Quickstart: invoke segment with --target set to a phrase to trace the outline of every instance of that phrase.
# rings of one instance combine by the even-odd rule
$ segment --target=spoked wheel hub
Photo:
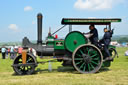
[[[73,65],[78,72],[83,73],[94,73],[98,71],[101,67],[103,59],[103,57],[101,52],[96,46],[92,45],[85,44],[87,45],[82,45],[77,48],[76,49],[73,53],[72,58],[73,61]]]
[[[92,58],[88,55],[84,54],[82,54],[83,59],[86,64],[87,62],[87,64],[91,62]]]

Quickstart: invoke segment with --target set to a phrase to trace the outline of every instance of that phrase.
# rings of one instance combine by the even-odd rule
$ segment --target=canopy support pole
[[[72,25],[69,25],[69,32],[73,31],[72,30]]]
[[[109,30],[111,30],[111,22],[109,25]]]

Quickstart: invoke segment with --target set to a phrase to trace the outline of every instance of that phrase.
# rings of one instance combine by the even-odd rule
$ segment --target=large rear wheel
[[[85,74],[90,73],[94,73],[98,71],[99,71],[100,67],[101,68],[103,61],[103,57],[101,52],[96,46],[87,44],[83,44],[85,45],[82,45],[77,48],[76,49],[73,53],[72,57],[73,63],[73,65],[78,72],[83,73],[87,73]]]

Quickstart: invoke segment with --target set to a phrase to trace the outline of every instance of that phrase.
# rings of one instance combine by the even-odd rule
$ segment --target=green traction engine
[[[72,25],[88,25],[92,24],[97,25],[104,25],[109,26],[109,29],[111,29],[111,23],[114,22],[121,22],[121,19],[83,19],[75,18],[77,19],[69,18],[63,18],[61,23],[64,25],[64,26],[51,35],[50,31],[46,40],[46,43],[42,43],[42,19],[43,17],[41,13],[40,12],[37,16],[37,24],[38,22],[37,29],[38,27],[37,32],[38,32],[37,37],[37,43],[35,44],[31,43],[27,37],[24,38],[22,42],[24,50],[23,50],[21,55],[19,55],[15,58],[12,66],[15,72],[20,75],[30,74],[34,73],[35,69],[38,65],[40,62],[37,61],[36,56],[35,57],[32,53],[28,52],[28,48],[32,48],[36,50],[37,57],[38,56],[45,56],[41,59],[49,58],[49,55],[54,57],[50,57],[50,58],[57,59],[57,61],[62,62],[63,62],[62,66],[71,66],[75,68],[79,73],[83,73],[87,74],[90,73],[94,73],[98,72],[101,68],[102,67],[108,67],[111,65],[111,61],[103,61],[106,54],[105,53],[102,49],[100,49],[94,45],[92,44],[90,44],[90,42],[88,38],[86,38],[84,34],[78,31],[72,31]],[[56,39],[53,35],[60,30],[66,26],[69,25],[69,32],[66,36],[65,39]],[[113,58],[116,56],[117,56],[116,48],[115,46],[111,46],[110,45],[109,50]]]

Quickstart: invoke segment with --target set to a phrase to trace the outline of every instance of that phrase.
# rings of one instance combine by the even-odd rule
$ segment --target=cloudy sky
[[[52,31],[53,32],[62,26],[61,23],[62,18],[121,18],[122,20],[122,22],[120,23],[116,23],[112,24],[112,27],[115,28],[115,35],[128,35],[128,0],[0,0],[0,42],[20,41],[21,41],[23,37],[27,36],[31,40],[36,40],[37,38],[37,23],[36,19],[37,13],[42,13],[43,15],[43,38],[44,40],[47,35],[49,27],[51,27]],[[73,26],[73,30],[78,30],[84,32],[90,31],[88,29],[88,26]],[[65,28],[58,33],[59,37],[65,37],[68,32],[68,27]],[[99,32],[100,37],[101,36],[103,35],[102,28],[104,28],[104,26],[101,27],[97,26],[96,26]]]

